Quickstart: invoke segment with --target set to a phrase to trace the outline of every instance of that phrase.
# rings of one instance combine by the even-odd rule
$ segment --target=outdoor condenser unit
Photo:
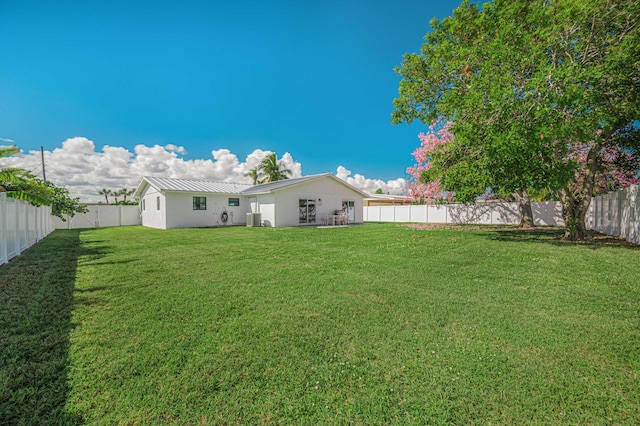
[[[261,225],[261,213],[247,213],[246,216],[246,226],[251,227],[260,227]]]

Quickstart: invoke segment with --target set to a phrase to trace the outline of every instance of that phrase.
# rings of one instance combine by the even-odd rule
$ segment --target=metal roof
[[[159,190],[170,191],[198,192],[219,193],[238,194],[244,190],[252,187],[252,185],[235,183],[205,181],[184,179],[163,178],[153,177],[143,177],[150,185]]]
[[[325,174],[321,174],[301,177],[281,180],[279,181],[271,182],[253,186],[242,191],[242,195],[248,195],[265,193],[269,193],[279,189],[302,183],[316,179],[320,177],[332,175],[329,173]]]
[[[365,197],[369,196],[362,191],[330,173],[326,173],[289,179],[257,185],[221,182],[202,181],[198,180],[166,178],[152,177],[144,177],[138,187],[134,196],[139,198],[148,184],[159,191],[205,192],[204,193],[235,194],[248,195],[271,193],[280,189],[323,178],[329,178],[349,188]]]
[[[242,191],[241,195],[249,195],[269,193],[288,187],[319,179],[326,178],[332,179],[340,184],[345,186],[363,196],[363,198],[368,196],[366,193],[344,181],[331,173],[323,173],[325,174],[320,174],[296,178],[282,180],[263,184],[251,187]]]

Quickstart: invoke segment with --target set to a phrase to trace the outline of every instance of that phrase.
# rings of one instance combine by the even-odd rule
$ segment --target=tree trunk
[[[573,193],[569,188],[565,188],[559,192],[565,226],[564,238],[575,241],[585,239],[587,230],[586,225],[586,216],[590,205],[595,184],[595,179],[598,166],[600,159],[599,152],[603,145],[602,140],[594,144],[587,156],[587,162],[581,187],[577,193]]]
[[[528,193],[529,192],[525,189],[515,191],[514,196],[518,204],[518,208],[521,218],[519,227],[528,228],[534,227],[533,213],[530,198]]]
[[[575,197],[568,188],[560,191],[560,199],[562,206],[562,210],[565,226],[564,238],[572,241],[583,240],[586,236],[586,215],[591,201],[591,197]]]

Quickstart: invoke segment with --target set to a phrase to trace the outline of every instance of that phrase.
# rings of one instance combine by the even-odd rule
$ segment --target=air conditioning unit
[[[246,226],[251,227],[260,227],[261,225],[261,213],[247,213],[246,216]]]
[[[261,225],[261,213],[253,213],[253,226],[258,227],[262,226]]]

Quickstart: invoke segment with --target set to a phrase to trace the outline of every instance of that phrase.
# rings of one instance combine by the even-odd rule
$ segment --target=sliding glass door
[[[316,223],[316,200],[312,200],[300,199],[299,202],[299,223],[301,224],[312,223]]]

